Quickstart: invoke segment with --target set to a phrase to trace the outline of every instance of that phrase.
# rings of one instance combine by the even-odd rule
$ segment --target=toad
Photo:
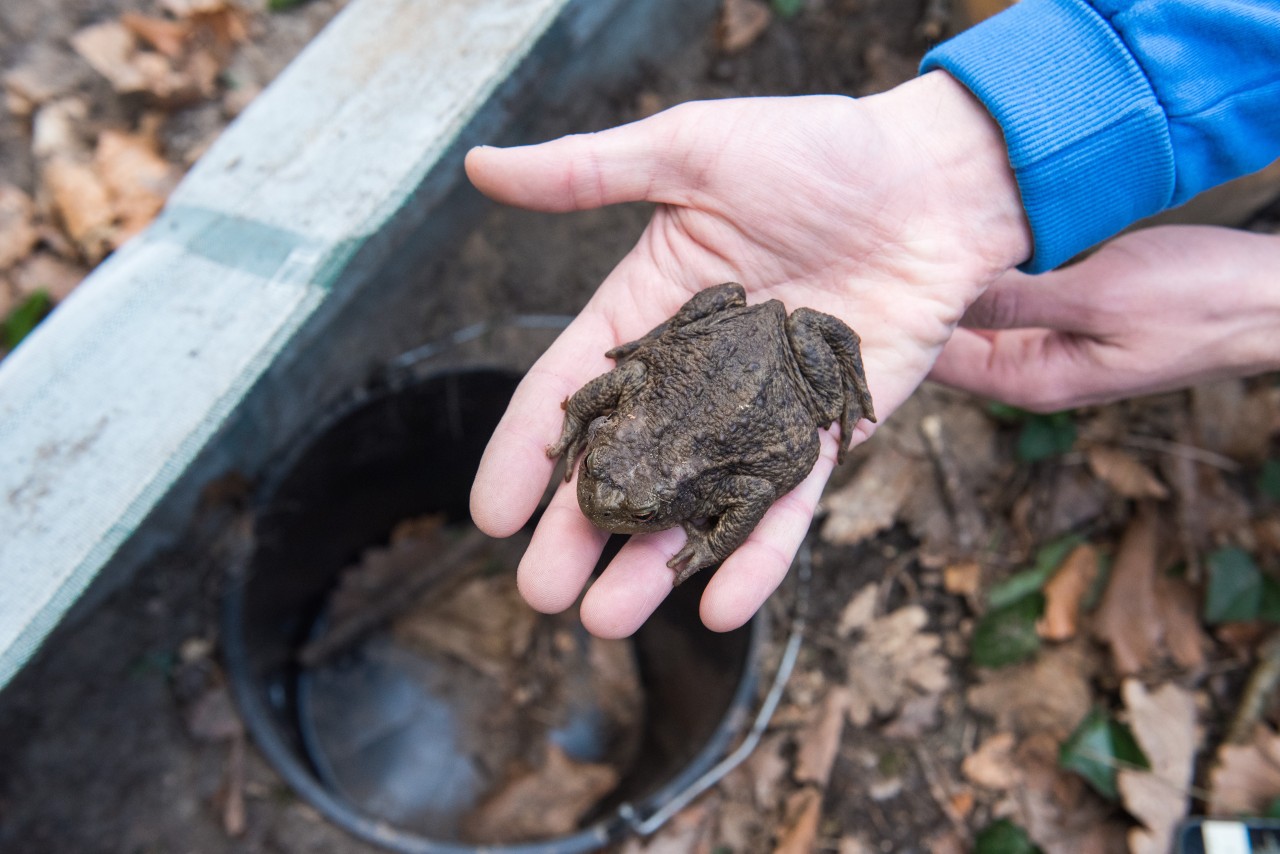
[[[842,438],[838,460],[842,461],[850,432],[859,419],[875,420],[856,333],[837,318],[802,306],[789,314],[778,300],[748,306],[742,285],[727,282],[698,292],[670,319],[639,339],[607,351],[616,367],[586,384],[563,403],[565,415],[561,437],[546,449],[550,458],[567,457],[566,481],[581,456],[576,495],[584,515],[599,528],[616,533],[644,533],[682,525],[688,539],[667,565],[676,570],[675,585],[724,559],[746,539],[772,503],[804,480],[817,460],[820,446],[817,430],[839,421]]]

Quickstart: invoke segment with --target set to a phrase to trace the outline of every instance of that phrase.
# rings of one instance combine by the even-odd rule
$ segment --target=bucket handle
[[[642,837],[650,836],[705,791],[715,785],[748,758],[758,745],[775,713],[798,656],[807,620],[809,588],[812,574],[811,549],[807,538],[802,544],[795,561],[798,586],[790,632],[774,677],[749,730],[739,745],[710,769],[672,797],[666,804],[643,818],[631,804],[623,804],[619,809],[620,816],[631,831]]]

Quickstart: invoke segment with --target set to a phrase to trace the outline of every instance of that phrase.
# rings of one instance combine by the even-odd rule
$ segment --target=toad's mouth
[[[578,494],[579,504],[584,514],[599,528],[615,533],[635,534],[658,530],[669,526],[662,521],[662,514],[652,506],[636,507],[625,492],[603,480],[580,476],[578,483]]]

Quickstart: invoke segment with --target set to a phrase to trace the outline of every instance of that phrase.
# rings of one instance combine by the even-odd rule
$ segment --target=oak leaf
[[[941,637],[922,630],[928,621],[928,615],[920,605],[908,605],[883,617],[873,620],[864,627],[862,637],[849,655],[847,682],[849,689],[849,718],[855,725],[864,726],[878,715],[888,715],[898,710],[905,701],[917,696],[941,693],[949,685],[949,661],[940,651]]]
[[[1186,816],[1198,741],[1196,729],[1196,699],[1190,691],[1170,682],[1150,692],[1139,680],[1131,678],[1124,681],[1122,692],[1131,731],[1151,766],[1149,770],[1120,768],[1117,775],[1117,784],[1124,807],[1145,826],[1129,831],[1130,854],[1165,854],[1173,848],[1176,825]]]

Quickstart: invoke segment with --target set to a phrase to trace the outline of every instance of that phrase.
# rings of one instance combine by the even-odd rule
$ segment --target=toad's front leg
[[[674,569],[684,564],[677,572],[673,584],[678,585],[702,569],[718,564],[743,543],[778,495],[772,482],[762,478],[744,475],[725,479],[708,498],[707,505],[723,508],[708,531],[689,523],[683,525],[687,538],[685,545],[666,565]]]
[[[585,447],[590,423],[596,418],[613,412],[622,400],[638,391],[643,385],[648,370],[642,361],[631,361],[595,378],[582,387],[562,404],[565,414],[561,435],[557,441],[546,449],[547,456],[554,459],[566,454],[565,481],[570,480],[578,458]]]

